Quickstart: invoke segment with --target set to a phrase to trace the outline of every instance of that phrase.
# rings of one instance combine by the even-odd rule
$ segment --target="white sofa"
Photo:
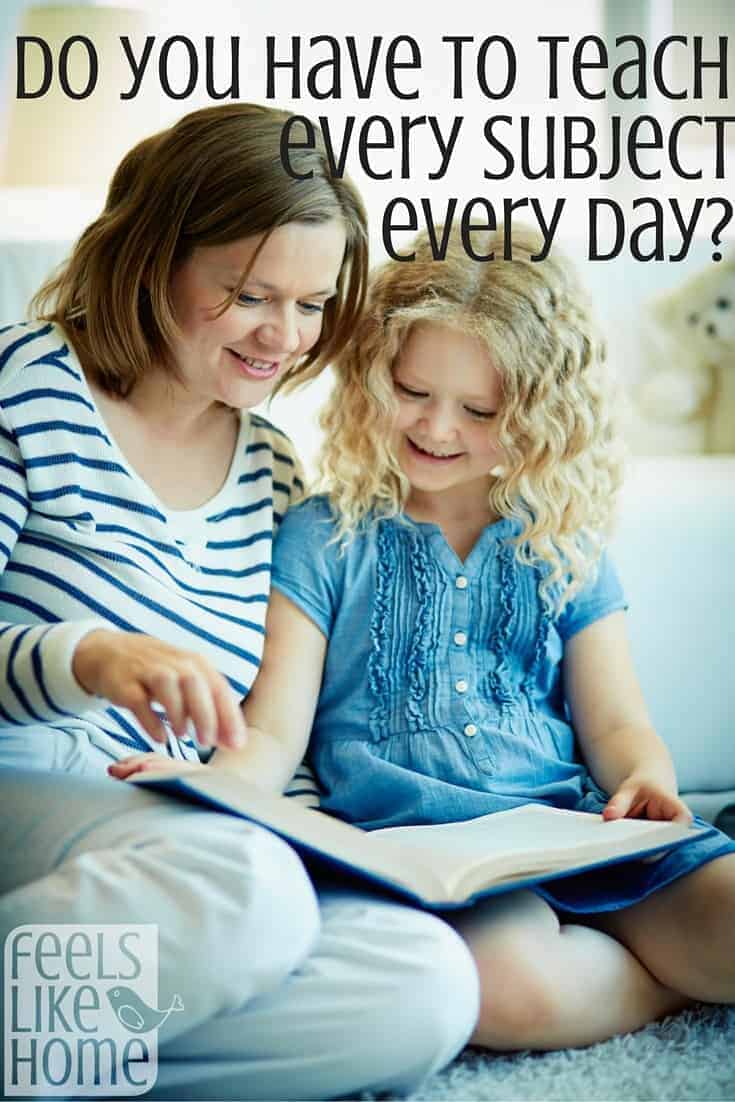
[[[729,804],[735,803],[735,670],[731,665],[735,652],[735,457],[684,456],[676,457],[638,457],[630,464],[613,551],[629,601],[628,621],[636,663],[653,719],[673,752],[682,791],[693,809],[712,821]]]

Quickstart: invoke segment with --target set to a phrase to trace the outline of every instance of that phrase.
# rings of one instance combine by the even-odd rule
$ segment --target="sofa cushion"
[[[613,549],[629,602],[629,629],[637,668],[654,721],[673,752],[682,792],[735,793],[735,671],[732,660],[735,649],[735,457],[638,457],[631,462]],[[715,815],[728,799],[711,800],[708,810]]]

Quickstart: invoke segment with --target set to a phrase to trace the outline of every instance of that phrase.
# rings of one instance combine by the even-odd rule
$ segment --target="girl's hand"
[[[626,817],[662,820],[673,820],[685,823],[692,822],[692,813],[676,793],[657,780],[634,775],[624,780],[609,800],[602,813],[605,820],[613,820]]]
[[[224,677],[203,656],[173,646],[147,635],[96,629],[82,638],[75,649],[72,665],[73,675],[86,691],[130,710],[147,733],[160,742],[167,741],[167,729],[153,707],[154,702],[162,707],[175,734],[179,737],[186,735],[189,722],[193,724],[198,741],[204,745],[241,749],[247,741],[246,724],[237,698]]]
[[[138,773],[161,775],[178,775],[189,772],[210,768],[197,761],[184,761],[153,752],[133,755],[115,762],[108,767],[108,773],[118,779],[125,780]]]

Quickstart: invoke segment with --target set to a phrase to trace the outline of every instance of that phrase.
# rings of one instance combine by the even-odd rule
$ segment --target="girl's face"
[[[343,224],[336,220],[318,225],[290,223],[273,230],[261,250],[237,299],[218,317],[218,307],[237,284],[242,273],[249,266],[261,238],[257,235],[219,246],[200,247],[174,271],[171,282],[171,298],[181,333],[173,349],[175,362],[188,392],[208,402],[220,401],[234,408],[250,408],[264,399],[284,373],[316,343],[321,332],[325,302],[336,293],[336,284],[345,252],[346,238]]]
[[[501,380],[481,340],[453,328],[437,324],[421,323],[413,327],[393,370],[393,382],[399,410],[394,427],[397,458],[414,491],[436,494],[462,489],[463,493],[477,491],[478,500],[486,504],[492,469],[501,459],[494,426],[501,402]]]

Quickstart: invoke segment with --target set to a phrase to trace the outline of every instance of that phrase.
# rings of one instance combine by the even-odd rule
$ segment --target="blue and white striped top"
[[[291,500],[303,490],[297,460],[288,438],[263,418],[244,410],[234,458],[225,484],[205,506],[186,512],[168,510],[127,462],[105,425],[75,354],[58,327],[34,321],[0,330],[0,726],[41,724],[86,729],[91,742],[118,759],[138,750],[161,749],[140,727],[132,714],[87,694],[72,676],[71,661],[76,642],[92,627],[108,626],[145,633],[205,655],[243,697],[250,689],[261,659],[270,580],[272,539]],[[196,754],[191,742],[186,756]]]

